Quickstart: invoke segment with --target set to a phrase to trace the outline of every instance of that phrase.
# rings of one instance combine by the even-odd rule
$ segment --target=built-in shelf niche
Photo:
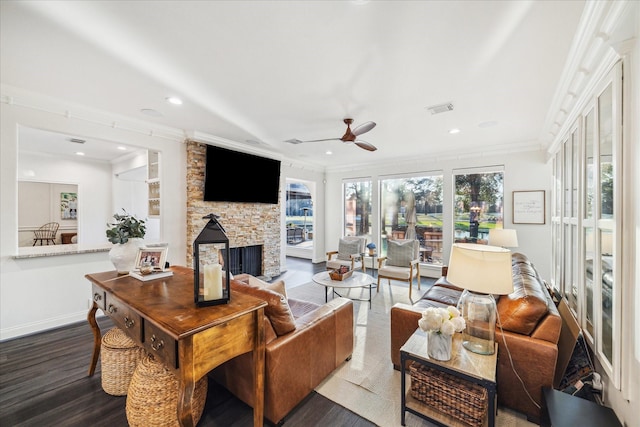
[[[161,211],[160,175],[160,153],[155,151],[148,151],[147,175],[148,195],[148,213],[149,217],[159,217]]]

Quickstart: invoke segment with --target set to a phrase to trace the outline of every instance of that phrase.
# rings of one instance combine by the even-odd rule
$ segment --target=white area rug
[[[400,395],[400,372],[393,369],[390,357],[390,309],[397,302],[410,303],[407,285],[403,286],[399,281],[390,287],[385,280],[381,283],[379,294],[374,288],[371,310],[367,302],[354,301],[355,340],[352,359],[338,368],[315,389],[322,395],[381,427],[400,426],[401,408]],[[324,304],[324,288],[315,282],[287,289],[287,294],[292,297]],[[536,425],[527,421],[525,416],[507,409],[499,408],[495,424],[500,427],[528,427]],[[406,425],[410,427],[423,426],[432,424],[408,412],[405,417]],[[352,298],[368,299],[368,290],[358,289],[346,294]],[[426,291],[425,286],[419,291],[414,287],[412,296],[415,301]]]

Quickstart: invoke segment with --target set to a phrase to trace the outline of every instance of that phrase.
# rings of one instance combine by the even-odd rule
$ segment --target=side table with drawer
[[[178,423],[182,426],[192,427],[197,418],[193,398],[199,380],[215,367],[241,354],[251,352],[254,361],[253,408],[254,427],[263,426],[264,404],[264,364],[265,352],[264,309],[266,302],[252,296],[232,291],[229,303],[210,307],[197,307],[194,301],[194,273],[191,268],[172,266],[173,276],[147,281],[140,281],[128,275],[120,275],[115,271],[111,271],[89,274],[85,276],[91,283],[93,303],[87,317],[94,336],[94,348],[88,375],[94,374],[101,347],[101,332],[95,319],[97,310],[102,310],[133,341],[149,353],[178,379],[177,406]]]
[[[427,353],[428,339],[427,334],[418,328],[400,349],[401,361],[401,425],[405,426],[405,414],[409,412],[441,426],[462,426],[467,427],[494,426],[497,408],[497,350],[491,355],[481,355],[468,351],[463,347],[461,333],[454,334],[452,345],[452,358],[448,361],[440,361],[430,358]],[[407,389],[406,373],[410,374],[411,386]]]

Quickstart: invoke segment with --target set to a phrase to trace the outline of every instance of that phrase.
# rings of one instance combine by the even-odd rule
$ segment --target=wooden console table
[[[94,374],[100,352],[101,333],[94,316],[99,308],[106,314],[139,345],[171,369],[179,380],[178,420],[182,426],[193,426],[192,408],[191,404],[196,382],[217,366],[238,355],[252,351],[255,364],[255,382],[254,427],[262,426],[264,409],[264,374],[265,340],[263,321],[265,302],[257,298],[232,291],[229,304],[197,308],[194,299],[193,270],[185,267],[172,267],[174,276],[143,282],[127,275],[119,276],[116,271],[89,274],[85,276],[92,284],[93,305],[88,314],[88,319],[94,335],[94,349],[88,375]]]

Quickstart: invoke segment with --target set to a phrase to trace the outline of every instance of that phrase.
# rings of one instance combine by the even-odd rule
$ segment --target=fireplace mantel
[[[185,144],[187,152],[187,265],[192,265],[192,243],[207,222],[201,218],[211,213],[221,216],[219,220],[225,229],[229,242],[230,248],[262,245],[262,275],[272,277],[280,275],[281,231],[281,200],[276,204],[219,202],[203,202],[204,177],[206,158],[206,144],[191,140],[187,140]],[[233,185],[232,180],[228,179],[224,184]],[[243,191],[240,186],[237,191]]]

